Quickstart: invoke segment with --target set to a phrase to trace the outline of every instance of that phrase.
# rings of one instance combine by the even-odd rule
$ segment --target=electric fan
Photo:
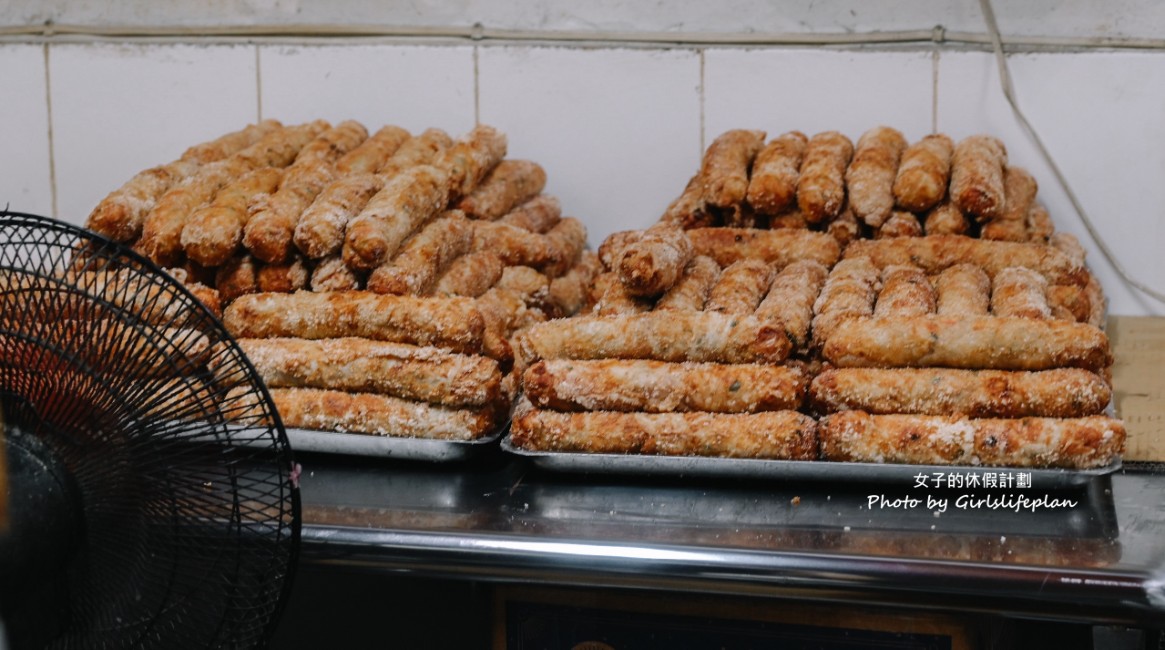
[[[40,217],[4,211],[0,213],[0,529],[0,613],[12,648],[250,648],[263,645],[270,635],[290,585],[299,542],[299,499],[294,468],[285,433],[265,389],[250,363],[211,313],[174,279],[126,248],[67,224]]]

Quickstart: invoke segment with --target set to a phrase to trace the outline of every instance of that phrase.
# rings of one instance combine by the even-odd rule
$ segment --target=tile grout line
[[[697,160],[702,160],[705,149],[705,140],[706,140],[705,127],[705,48],[698,51],[699,57],[699,77],[698,90],[699,112],[699,148]]]
[[[261,74],[261,63],[260,44],[255,44],[255,59],[256,81],[257,118],[256,123],[261,122],[263,118],[262,87]]]
[[[59,219],[57,183],[55,164],[55,151],[52,102],[49,43],[45,43],[43,49],[45,84],[46,116],[50,191],[52,216]]]
[[[939,85],[940,49],[936,47],[932,52],[932,97],[931,134],[938,133],[938,101]]]
[[[473,83],[474,119],[475,125],[480,125],[480,87],[479,64],[479,46],[475,44],[473,47]]]

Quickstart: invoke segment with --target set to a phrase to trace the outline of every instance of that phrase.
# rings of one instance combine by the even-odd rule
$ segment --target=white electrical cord
[[[1116,272],[1130,285],[1156,300],[1165,303],[1165,292],[1153,288],[1135,278],[1128,272],[1102,238],[1089,216],[1073,191],[1065,176],[1056,163],[1037,132],[1021,110],[1015,95],[1013,83],[1002,47],[1001,36],[990,0],[979,0],[992,44],[1000,78],[1003,93],[1017,119],[1035,144],[1041,155],[1050,168],[1091,237]]]

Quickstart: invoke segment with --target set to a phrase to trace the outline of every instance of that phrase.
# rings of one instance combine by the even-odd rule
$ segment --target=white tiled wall
[[[413,130],[436,125],[458,135],[478,120],[501,128],[509,137],[511,156],[537,160],[548,169],[549,191],[562,198],[566,211],[587,222],[593,245],[615,230],[649,225],[681,189],[698,164],[700,146],[728,128],[762,128],[770,131],[838,129],[854,138],[880,122],[896,126],[913,139],[929,131],[932,121],[955,138],[977,132],[994,133],[1008,144],[1012,161],[1033,170],[1058,227],[1080,235],[1112,301],[1112,313],[1165,315],[1165,307],[1126,290],[1084,235],[1082,226],[1002,98],[993,59],[986,53],[943,50],[935,88],[931,48],[895,51],[788,48],[634,48],[478,45],[450,44],[319,43],[298,45],[56,44],[49,46],[48,76],[52,115],[46,105],[44,47],[30,44],[0,45],[0,77],[6,90],[0,129],[0,205],[43,214],[53,211],[52,169],[55,164],[57,215],[80,223],[97,200],[141,169],[172,159],[188,146],[265,116],[288,121],[357,118],[373,129],[391,122]],[[1020,101],[1117,254],[1136,276],[1160,287],[1165,281],[1165,83],[1165,53],[1089,52],[1011,56]],[[53,134],[53,159],[49,159],[49,128]]]

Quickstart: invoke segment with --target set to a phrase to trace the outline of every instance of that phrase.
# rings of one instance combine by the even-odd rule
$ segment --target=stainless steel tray
[[[1059,489],[1083,487],[1121,468],[1120,459],[1102,468],[1082,470],[891,464],[749,459],[705,457],[532,451],[515,447],[507,434],[501,442],[501,450],[528,458],[538,467],[555,472],[676,476],[813,481],[842,481],[850,483],[893,483],[907,488],[914,485],[919,474],[930,477],[940,473],[946,476],[956,472],[963,476],[977,474],[982,482],[983,475],[1008,473],[1015,477],[1022,473],[1030,475],[1030,487],[1009,486],[1021,492],[1030,489]]]
[[[436,462],[449,462],[466,460],[476,456],[496,442],[505,429],[504,427],[495,432],[471,441],[458,441],[348,433],[291,428],[285,429],[293,451],[326,453]]]

